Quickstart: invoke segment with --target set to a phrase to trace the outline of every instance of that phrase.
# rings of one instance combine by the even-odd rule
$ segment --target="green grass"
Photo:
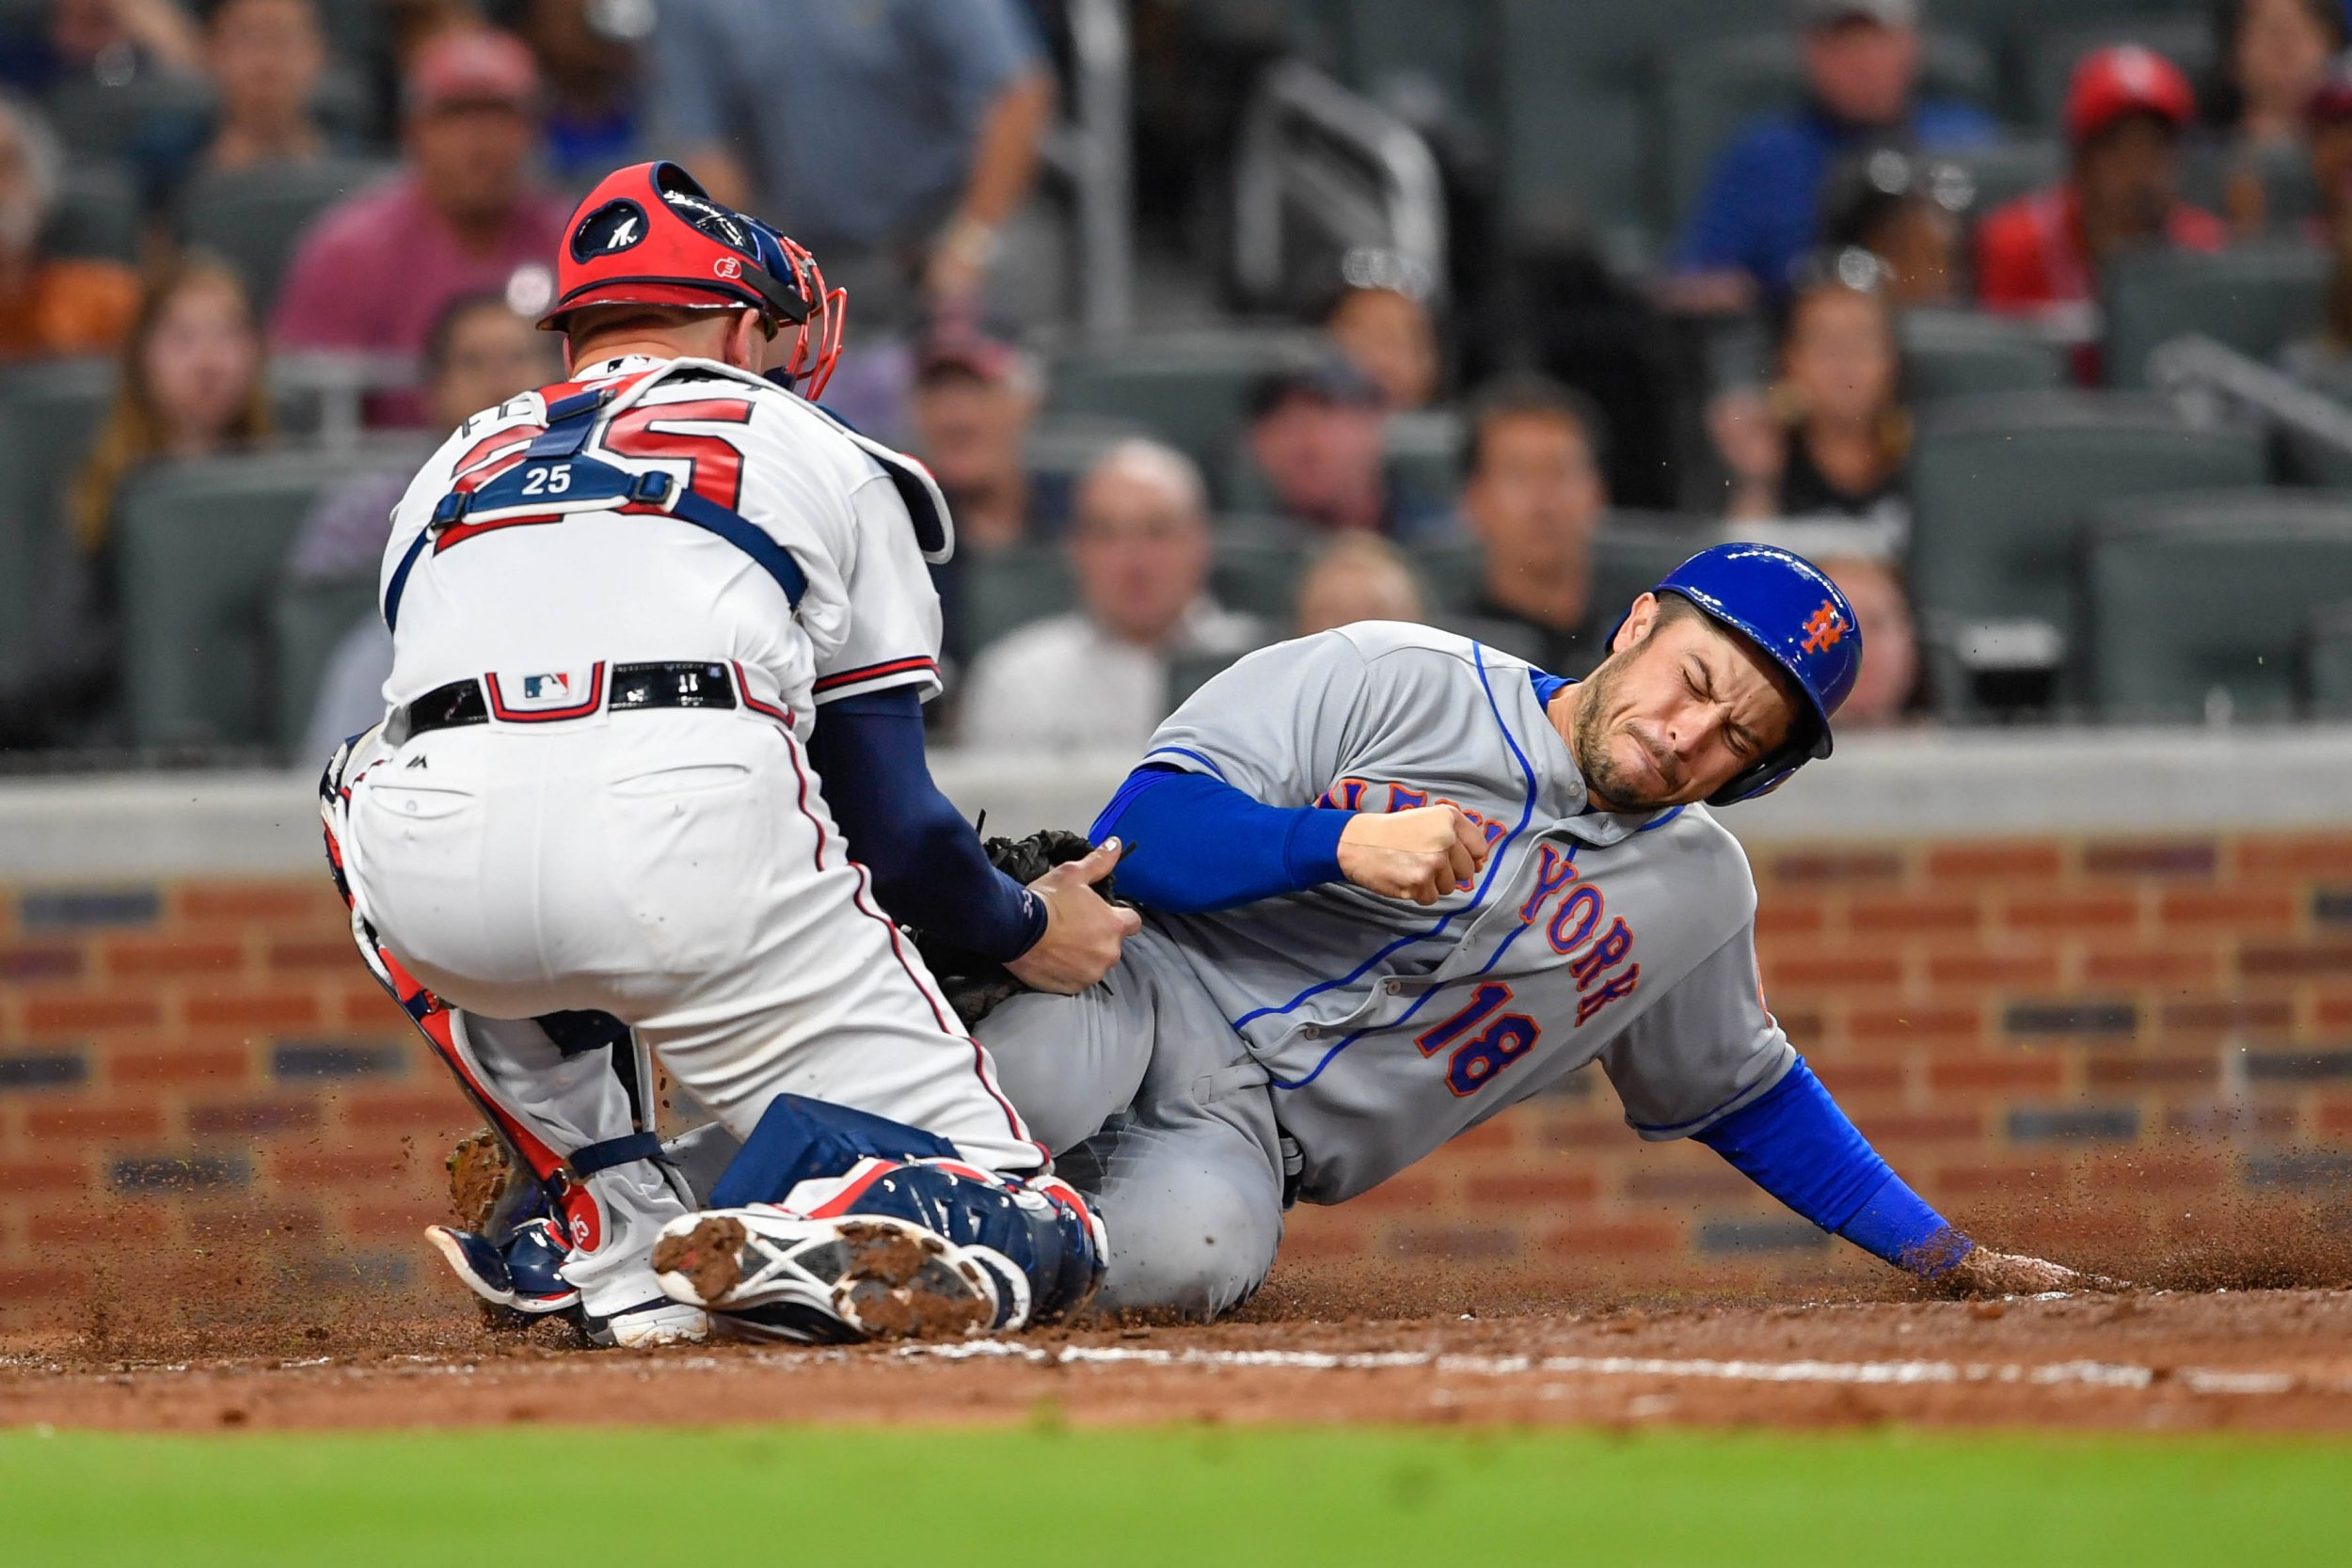
[[[726,1568],[858,1561],[942,1567],[1106,1568],[1164,1563],[1203,1568],[1550,1563],[1899,1565],[2311,1564],[2352,1561],[2352,1445],[2338,1440],[1735,1433],[1194,1428],[1067,1432],[1044,1421],[1025,1430],[629,1429],[178,1437],[0,1432],[0,1562],[183,1568],[296,1563],[349,1568],[570,1568],[603,1563]]]

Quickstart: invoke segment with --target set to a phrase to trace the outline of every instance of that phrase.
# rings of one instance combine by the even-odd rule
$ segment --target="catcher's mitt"
[[[926,936],[914,930],[915,945],[966,1028],[973,1027],[1002,1001],[1027,989],[1002,964]],[[1082,833],[1048,828],[1015,841],[999,836],[983,839],[983,851],[993,865],[1025,887],[1057,865],[1084,858],[1094,847]],[[1115,900],[1113,878],[1108,878],[1095,886],[1103,897]]]

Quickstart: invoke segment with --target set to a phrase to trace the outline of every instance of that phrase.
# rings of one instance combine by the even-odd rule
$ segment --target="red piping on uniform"
[[[893,674],[914,672],[938,673],[935,659],[926,657],[912,657],[830,674],[814,682],[813,692],[823,693],[846,685]]]
[[[944,1002],[907,960],[896,925],[866,902],[868,873],[863,864],[845,850],[845,863],[856,876],[858,885],[853,896],[853,906],[881,924],[887,934],[895,959],[924,998],[943,1034],[972,1045],[975,1070],[987,1092],[1004,1111],[1012,1135],[1038,1150],[1041,1164],[1051,1164],[1051,1152],[1030,1137],[1020,1117],[989,1076],[985,1049],[969,1034],[949,1026]],[[808,807],[808,779],[800,760],[800,746],[788,738],[787,750],[799,783],[798,808],[815,829],[818,838],[816,868],[821,875],[827,836],[821,822]]]

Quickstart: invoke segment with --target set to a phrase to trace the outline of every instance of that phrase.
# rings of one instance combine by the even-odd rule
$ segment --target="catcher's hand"
[[[1009,967],[915,933],[916,945],[966,1027],[974,1026],[999,1003],[1027,988],[1071,994],[1099,981],[1117,959],[1123,939],[1140,929],[1139,918],[1129,906],[1116,904],[1111,877],[1120,850],[1115,839],[1098,849],[1080,833],[1048,829],[1018,840],[989,838],[982,845],[991,863],[1046,900],[1048,926],[1039,942]]]
[[[1122,850],[1115,836],[1076,861],[1057,864],[1026,885],[1047,905],[1047,927],[1034,946],[1006,966],[1013,977],[1033,990],[1072,995],[1100,981],[1119,958],[1122,942],[1140,929],[1140,919],[1134,910],[1109,902],[1094,889],[1113,875]]]

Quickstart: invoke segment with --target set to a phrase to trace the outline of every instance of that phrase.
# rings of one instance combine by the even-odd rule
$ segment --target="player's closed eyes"
[[[1685,665],[1684,674],[1685,686],[1695,700],[1711,704],[1716,702],[1711,673],[1694,657]],[[1726,743],[1736,756],[1744,760],[1756,754],[1756,747],[1753,736],[1734,721],[1726,720],[1720,728]]]

